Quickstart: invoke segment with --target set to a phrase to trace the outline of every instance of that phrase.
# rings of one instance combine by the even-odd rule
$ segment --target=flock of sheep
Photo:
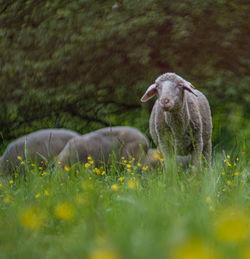
[[[204,157],[207,165],[211,163],[211,148],[212,122],[209,104],[205,96],[199,91],[195,89],[190,83],[174,73],[166,73],[157,78],[154,84],[149,87],[141,99],[143,103],[156,95],[157,99],[152,110],[150,118],[150,134],[157,148],[161,153],[165,161],[172,156],[179,155],[178,159],[187,164],[191,158],[190,165],[200,167],[201,165],[202,157]],[[21,161],[26,159],[40,163],[43,161],[53,160],[58,162],[63,166],[70,166],[78,162],[85,163],[90,155],[96,163],[108,163],[111,153],[117,161],[122,157],[130,158],[134,157],[136,161],[140,162],[145,165],[153,165],[157,164],[153,158],[155,151],[150,149],[150,145],[147,138],[143,133],[136,129],[131,127],[111,127],[102,129],[83,135],[64,129],[47,129],[37,131],[22,137],[16,140],[9,145],[0,160],[0,172],[4,174],[10,173],[14,171],[16,167],[20,165]]]

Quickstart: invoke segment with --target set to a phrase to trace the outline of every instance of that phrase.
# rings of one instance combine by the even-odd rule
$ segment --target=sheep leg
[[[192,154],[191,164],[199,168],[201,167],[201,159],[202,155],[203,145],[202,137],[200,132],[198,132],[194,137],[193,149]]]
[[[175,156],[176,152],[175,151],[175,143],[174,139],[172,135],[169,131],[165,130],[165,131],[160,134],[159,134],[158,138],[159,148],[161,152],[165,162],[170,158],[171,159]]]
[[[203,155],[204,155],[207,162],[207,163],[208,168],[211,164],[211,157],[212,147],[211,138],[204,146],[203,151]]]

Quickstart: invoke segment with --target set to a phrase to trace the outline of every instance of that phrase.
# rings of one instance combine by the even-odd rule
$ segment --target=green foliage
[[[143,168],[132,161],[120,161],[120,170],[115,165],[106,171],[95,169],[95,164],[62,169],[49,166],[45,172],[37,165],[26,163],[20,166],[26,167],[26,179],[17,173],[11,178],[1,177],[0,182],[0,244],[1,258],[86,258],[90,259],[107,258],[114,259],[131,258],[171,258],[176,259],[187,258],[249,258],[249,225],[248,190],[249,178],[247,154],[240,154],[236,156],[217,157],[211,169],[195,173],[173,170],[166,172],[161,169],[151,169]]]
[[[249,133],[249,103],[250,99],[249,88],[249,35],[248,31],[249,3],[243,0],[177,1],[143,1],[125,0],[117,1],[105,0],[101,2],[89,0],[70,1],[60,0],[51,1],[23,0],[0,0],[0,68],[1,74],[0,78],[1,96],[0,128],[4,139],[8,140],[37,129],[49,127],[65,127],[74,129],[83,133],[107,125],[132,123],[144,131],[148,130],[147,122],[152,104],[141,106],[140,98],[147,87],[159,74],[169,71],[173,71],[183,76],[206,94],[210,102],[215,120],[215,143],[223,147],[232,147],[238,130],[231,130],[230,120],[218,119],[228,117],[242,121],[240,131]]]

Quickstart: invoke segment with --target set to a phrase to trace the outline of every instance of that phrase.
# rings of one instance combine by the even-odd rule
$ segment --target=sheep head
[[[158,96],[159,103],[162,109],[166,111],[170,111],[175,109],[177,107],[182,103],[184,91],[187,91],[196,96],[197,96],[193,91],[191,83],[190,83],[174,73],[165,73],[156,79],[154,84],[149,87],[141,99],[142,102],[145,102],[152,98],[155,94]]]

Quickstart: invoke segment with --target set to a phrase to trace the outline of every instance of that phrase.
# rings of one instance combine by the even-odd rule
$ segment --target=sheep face
[[[154,96],[156,94],[158,97],[160,107],[165,111],[171,111],[176,109],[181,106],[183,98],[184,90],[186,90],[195,95],[196,95],[192,89],[192,85],[188,82],[179,76],[173,73],[166,73],[157,78],[154,84],[149,87],[144,95],[141,99],[142,103],[148,100]]]

